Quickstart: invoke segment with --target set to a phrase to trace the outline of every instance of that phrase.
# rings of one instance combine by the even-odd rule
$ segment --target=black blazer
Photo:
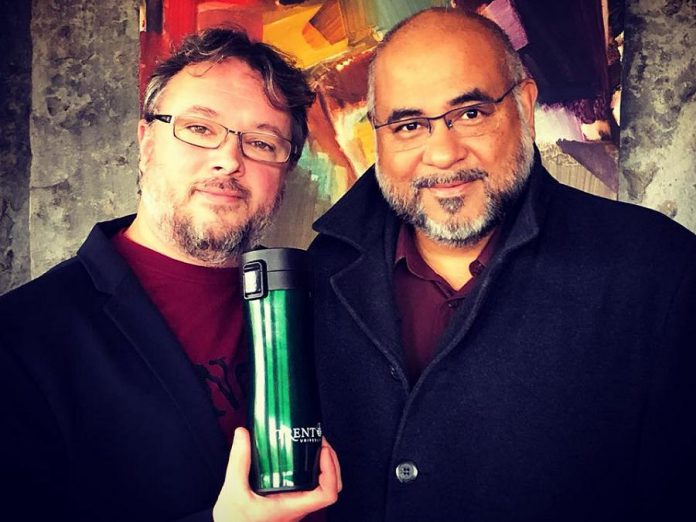
[[[96,225],[75,257],[65,262],[30,283],[0,298],[0,403],[2,412],[0,461],[2,480],[0,516],[3,520],[108,521],[212,520],[211,511],[223,482],[229,448],[220,429],[205,386],[200,383],[181,346],[139,284],[131,270],[113,248],[108,237],[131,222],[133,216]]]

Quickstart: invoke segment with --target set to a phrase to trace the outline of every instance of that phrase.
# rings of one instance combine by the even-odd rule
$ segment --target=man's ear
[[[138,133],[137,131],[139,146],[139,167],[141,172],[144,172],[144,167],[148,162],[151,155],[153,146],[151,133],[152,133],[151,125],[144,119],[140,119],[138,123]]]
[[[138,141],[141,142],[147,129],[149,125],[147,121],[144,119],[140,119],[138,123],[138,131],[137,133],[138,137]]]
[[[529,127],[530,133],[533,138],[535,138],[535,108],[538,95],[538,88],[536,82],[530,78],[523,81],[520,86],[521,99],[524,119],[523,124],[526,122]]]

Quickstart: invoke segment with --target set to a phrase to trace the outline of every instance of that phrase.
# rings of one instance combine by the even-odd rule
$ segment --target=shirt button
[[[474,276],[480,276],[483,271],[484,271],[485,267],[480,261],[476,260],[470,264],[470,273]]]
[[[448,302],[448,307],[451,309],[456,309],[459,305],[459,301],[457,300],[453,301]]]
[[[395,470],[397,479],[402,483],[407,483],[415,480],[418,474],[418,470],[416,466],[413,462],[408,461],[398,464]]]
[[[389,371],[392,378],[396,380],[401,380],[399,373],[396,367],[391,365]]]

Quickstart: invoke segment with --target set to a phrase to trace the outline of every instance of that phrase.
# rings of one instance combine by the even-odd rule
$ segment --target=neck
[[[476,260],[490,239],[492,232],[473,245],[459,246],[450,246],[435,241],[427,237],[422,231],[415,229],[415,241],[417,249],[424,261],[456,291],[462,287],[472,278],[469,268],[469,264]]]
[[[238,266],[239,262],[238,258],[231,258],[222,264],[211,264],[189,255],[182,251],[177,245],[173,245],[163,240],[151,224],[149,225],[139,212],[130,226],[126,229],[124,233],[127,238],[136,243],[159,253],[172,259],[193,265],[214,268],[229,268]]]

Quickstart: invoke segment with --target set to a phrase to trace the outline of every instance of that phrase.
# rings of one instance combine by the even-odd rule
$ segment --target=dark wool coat
[[[542,167],[538,158],[518,207],[503,226],[503,241],[481,279],[440,338],[435,357],[413,387],[409,387],[403,362],[398,313],[391,284],[398,220],[382,198],[373,171],[368,171],[340,202],[314,225],[319,234],[311,247],[316,263],[316,354],[325,434],[338,453],[345,487],[330,515],[331,521],[491,521],[573,521],[696,520],[696,366],[696,236],[657,212],[595,197],[557,183]]]
[[[0,298],[0,435],[0,474],[2,478],[0,519],[7,521],[117,521],[121,522],[179,520],[191,522],[212,521],[211,509],[223,483],[229,448],[217,420],[205,385],[201,383],[178,341],[139,284],[133,272],[112,247],[109,236],[129,224],[132,217],[96,225],[76,256],[30,283]]]

